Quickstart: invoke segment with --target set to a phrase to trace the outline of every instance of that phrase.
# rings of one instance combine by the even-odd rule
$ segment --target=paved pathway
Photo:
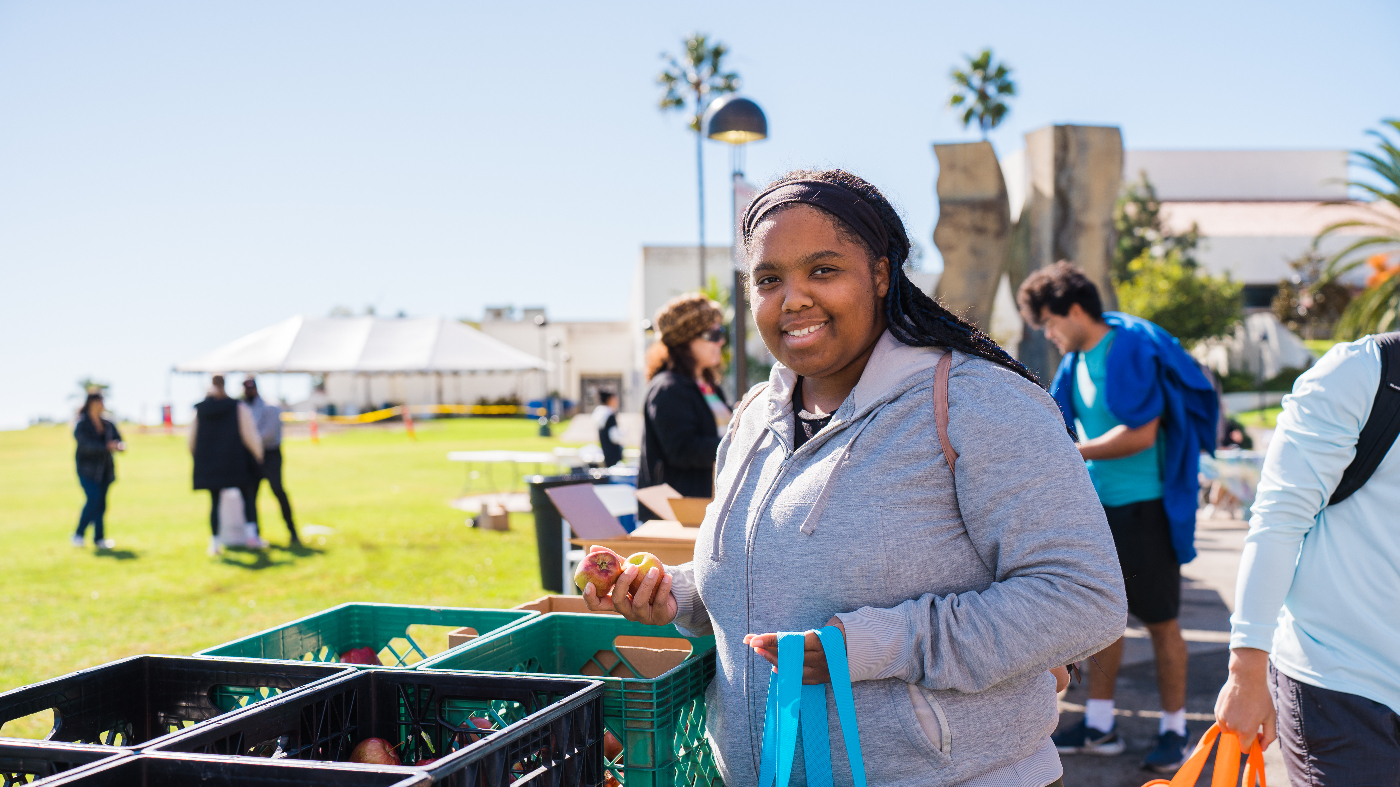
[[[1187,714],[1193,741],[1213,722],[1213,705],[1227,675],[1229,622],[1238,563],[1247,524],[1236,520],[1201,520],[1197,530],[1198,558],[1185,566],[1181,619],[1189,651]],[[1128,741],[1128,751],[1117,757],[1063,755],[1066,787],[1137,787],[1158,776],[1140,768],[1142,759],[1154,744],[1161,714],[1150,642],[1145,629],[1139,622],[1130,619],[1117,692],[1118,730]],[[1061,701],[1061,727],[1067,727],[1080,720],[1087,693],[1087,681],[1082,685],[1071,687]],[[1266,772],[1270,785],[1289,785],[1276,743],[1266,753]],[[1208,785],[1209,766],[1200,783]]]

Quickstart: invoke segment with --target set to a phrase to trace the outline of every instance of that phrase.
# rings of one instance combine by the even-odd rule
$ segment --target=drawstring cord
[[[716,519],[716,528],[712,543],[711,558],[716,560],[723,554],[722,547],[724,530],[739,489],[743,484],[753,460],[762,450],[768,446],[773,436],[771,431],[765,427],[763,437],[755,441],[745,456],[732,482]]]

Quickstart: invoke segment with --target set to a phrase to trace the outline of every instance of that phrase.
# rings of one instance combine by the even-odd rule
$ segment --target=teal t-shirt
[[[1162,442],[1160,434],[1154,445],[1136,454],[1116,459],[1086,461],[1088,471],[1102,504],[1111,508],[1163,497],[1161,453]],[[1081,439],[1094,439],[1122,424],[1107,408],[1105,395],[1106,359],[1117,330],[1111,330],[1094,348],[1078,354],[1075,366],[1074,401],[1076,427]]]

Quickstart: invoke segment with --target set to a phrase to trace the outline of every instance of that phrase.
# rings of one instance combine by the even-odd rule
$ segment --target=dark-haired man
[[[1193,559],[1199,453],[1214,448],[1218,405],[1211,383],[1175,339],[1154,323],[1117,312],[1103,312],[1098,288],[1079,269],[1064,261],[1028,276],[1017,294],[1023,319],[1039,329],[1065,354],[1050,389],[1067,422],[1079,434],[1079,447],[1107,517],[1123,571],[1130,613],[1143,622],[1152,638],[1163,715],[1157,744],[1143,764],[1159,772],[1173,772],[1186,758],[1189,739],[1185,716],[1187,650],[1177,620],[1180,603],[1180,565]],[[1114,690],[1123,647],[1121,638],[1096,656],[1084,720],[1053,738],[1062,753],[1120,754],[1126,745],[1114,729]]]
[[[281,407],[267,402],[259,395],[255,379],[250,376],[243,381],[245,395],[244,400],[252,414],[264,449],[264,457],[261,467],[261,477],[254,482],[254,499],[260,487],[262,480],[266,480],[280,507],[281,514],[289,533],[289,547],[297,547],[301,545],[294,523],[291,505],[282,480],[283,456],[280,447],[282,437],[281,420]]]

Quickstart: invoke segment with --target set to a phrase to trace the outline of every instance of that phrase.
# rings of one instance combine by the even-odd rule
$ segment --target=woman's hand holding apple
[[[587,584],[583,590],[583,597],[589,609],[595,611],[615,611],[626,619],[652,625],[667,625],[674,621],[678,609],[676,600],[672,592],[672,577],[656,565],[649,567],[644,575],[639,576],[639,566],[629,562],[612,586],[611,592],[599,597],[594,584]]]

